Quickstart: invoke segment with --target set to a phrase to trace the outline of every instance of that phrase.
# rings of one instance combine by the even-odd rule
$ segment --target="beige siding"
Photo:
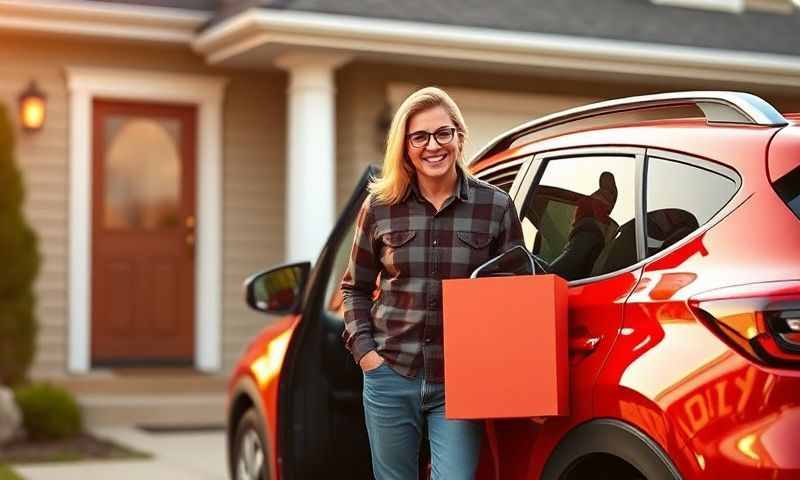
[[[226,372],[232,366],[249,338],[269,322],[269,318],[251,311],[244,305],[241,284],[249,274],[280,262],[284,257],[285,133],[285,75],[278,73],[266,75],[238,78],[229,85],[225,103],[224,164],[224,204],[223,307],[223,366]]]
[[[63,75],[58,68],[41,59],[41,48],[30,41],[0,37],[0,100],[16,124],[17,96],[33,78],[48,95],[47,128],[37,134],[27,135],[16,129],[16,161],[22,171],[26,192],[25,211],[28,221],[37,233],[42,262],[35,291],[38,298],[37,315],[39,322],[38,350],[34,370],[35,374],[62,372],[66,362],[67,328],[66,324],[67,300],[66,296],[68,235],[66,214],[68,193],[67,132],[67,98]]]
[[[341,209],[350,196],[357,181],[369,163],[381,164],[383,157],[382,140],[376,132],[376,123],[386,103],[381,81],[372,77],[372,71],[365,72],[356,64],[344,68],[338,72],[337,79],[337,166],[337,211]]]
[[[43,131],[32,135],[18,134],[16,156],[22,170],[27,191],[25,210],[28,219],[39,235],[43,264],[36,286],[39,325],[38,350],[33,372],[36,377],[60,375],[65,372],[67,359],[68,198],[69,194],[68,139],[69,101],[64,66],[93,66],[220,75],[230,78],[224,100],[223,165],[223,323],[222,328],[223,366],[226,371],[248,338],[269,320],[244,309],[240,293],[241,280],[250,272],[283,259],[283,220],[285,128],[285,75],[279,72],[259,73],[208,68],[190,49],[159,45],[91,42],[84,40],[52,39],[3,33],[0,37],[0,101],[14,113],[18,95],[32,78],[48,96],[47,122]]]

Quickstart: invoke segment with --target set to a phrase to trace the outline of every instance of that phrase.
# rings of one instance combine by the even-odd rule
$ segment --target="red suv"
[[[800,115],[782,115],[759,97],[737,92],[679,92],[601,102],[545,116],[507,132],[488,145],[470,164],[474,175],[511,193],[522,221],[526,246],[540,267],[569,279],[570,416],[492,421],[477,475],[478,479],[692,479],[697,478],[800,479],[800,131]],[[232,374],[229,393],[228,447],[232,477],[238,479],[371,478],[370,455],[361,402],[362,375],[339,339],[344,326],[339,285],[348,257],[356,212],[365,194],[366,171],[314,267],[307,263],[287,265],[252,276],[246,283],[247,303],[257,310],[285,315],[252,340]],[[576,246],[574,240],[585,223],[591,226],[593,241]],[[619,123],[619,119],[655,112],[661,119]],[[600,191],[611,211],[587,208]],[[705,118],[686,117],[686,108],[694,109]]]

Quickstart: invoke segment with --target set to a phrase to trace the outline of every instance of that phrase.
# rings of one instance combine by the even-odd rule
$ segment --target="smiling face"
[[[408,156],[418,175],[433,181],[443,181],[455,174],[456,160],[460,154],[462,146],[462,136],[456,132],[452,140],[444,145],[440,145],[432,135],[426,146],[418,147],[413,146],[407,137],[405,147]],[[410,117],[407,124],[407,134],[423,131],[432,134],[442,128],[456,128],[454,123],[444,108],[437,106],[417,113]]]

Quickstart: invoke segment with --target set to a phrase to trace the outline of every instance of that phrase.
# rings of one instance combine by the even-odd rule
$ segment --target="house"
[[[270,320],[247,310],[242,299],[241,281],[253,271],[287,260],[313,260],[363,167],[378,161],[391,110],[416,87],[433,84],[447,88],[462,107],[471,131],[471,152],[503,130],[535,116],[600,99],[672,90],[737,89],[759,94],[783,110],[800,110],[800,14],[791,0],[447,0],[429,1],[279,0],[0,0],[0,101],[15,111],[19,94],[33,80],[46,95],[46,123],[39,132],[19,131],[16,154],[27,186],[26,215],[40,237],[44,265],[36,285],[40,329],[34,377],[87,373],[103,367],[182,365],[206,372],[226,372],[248,340]]]

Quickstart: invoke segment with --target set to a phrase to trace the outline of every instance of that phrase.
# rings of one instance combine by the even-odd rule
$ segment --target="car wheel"
[[[234,468],[235,480],[263,480],[267,479],[266,473],[268,469],[265,438],[260,420],[255,410],[251,409],[244,414],[239,422],[236,433],[234,448],[235,461]]]
[[[649,437],[631,425],[616,419],[596,419],[578,426],[567,434],[553,451],[544,467],[541,479],[546,480],[678,480],[682,478],[666,453]]]

